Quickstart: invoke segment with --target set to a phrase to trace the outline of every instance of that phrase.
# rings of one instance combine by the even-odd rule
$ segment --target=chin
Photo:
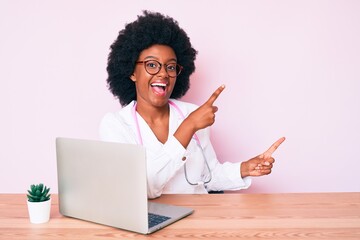
[[[168,104],[169,98],[167,97],[166,97],[159,99],[160,98],[155,99],[152,101],[152,105],[156,106],[157,107],[162,107]]]

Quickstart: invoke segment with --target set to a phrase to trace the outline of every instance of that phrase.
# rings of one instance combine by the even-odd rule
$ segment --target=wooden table
[[[0,239],[12,240],[17,239],[25,240],[80,239],[197,239],[335,239],[339,240],[354,239],[360,240],[360,193],[291,193],[289,194],[223,194],[201,195],[165,195],[154,201],[192,207],[196,210],[192,215],[150,235],[143,235],[97,224],[65,217],[59,213],[57,195],[53,194],[52,199],[51,220],[46,224],[30,224],[28,217],[25,194],[0,194]]]

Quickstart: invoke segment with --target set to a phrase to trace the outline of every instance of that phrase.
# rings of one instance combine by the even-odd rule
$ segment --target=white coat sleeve
[[[212,191],[233,190],[247,189],[251,184],[251,177],[241,178],[240,168],[241,162],[235,162],[237,163],[229,162],[220,163],[217,158],[217,157],[210,140],[210,130],[211,129],[207,128],[199,132],[198,135],[201,140],[202,147],[203,149],[211,170],[212,179],[206,186],[208,191]],[[208,172],[205,168],[204,175],[208,175]]]

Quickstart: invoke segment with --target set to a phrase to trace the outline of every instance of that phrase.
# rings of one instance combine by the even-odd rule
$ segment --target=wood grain
[[[0,239],[14,240],[33,239],[39,240],[44,239],[50,240],[61,239],[168,239],[299,239],[335,239],[339,240],[352,239],[360,240],[360,193],[290,193],[286,194],[225,194],[203,195],[165,195],[153,201],[183,206],[188,206],[195,209],[194,213],[188,217],[148,236],[134,233],[115,228],[62,216],[58,210],[57,194],[52,194],[52,201],[51,218],[49,222],[44,224],[30,224],[28,216],[26,202],[26,196],[22,194],[0,194]]]

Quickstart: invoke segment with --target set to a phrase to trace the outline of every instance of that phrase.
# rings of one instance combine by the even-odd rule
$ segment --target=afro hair
[[[185,95],[190,86],[190,76],[195,70],[195,66],[194,62],[196,57],[197,52],[192,46],[189,38],[184,30],[180,28],[177,21],[170,17],[148,11],[144,11],[142,15],[135,21],[126,25],[124,29],[120,31],[117,38],[110,48],[110,52],[108,58],[107,68],[108,76],[107,81],[109,89],[115,97],[119,99],[121,106],[127,106],[132,100],[136,100],[136,90],[134,82],[129,79],[134,70],[136,62],[141,52],[155,44],[166,45],[172,48],[176,55],[178,64],[182,65],[183,69],[181,73],[178,77],[172,93],[171,98],[178,99]]]

